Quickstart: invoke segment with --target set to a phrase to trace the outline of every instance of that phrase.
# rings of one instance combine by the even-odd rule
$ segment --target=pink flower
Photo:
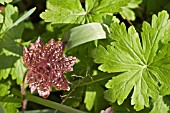
[[[51,39],[47,44],[43,45],[41,38],[39,37],[35,43],[31,43],[30,46],[30,48],[28,50],[25,46],[24,49],[23,54],[23,60],[25,64],[28,68],[28,70],[26,74],[26,79],[30,89],[31,89],[31,93],[35,92],[37,90],[40,96],[44,97],[42,98],[47,98],[49,95],[51,90],[51,86],[54,86],[55,88],[60,90],[61,89],[69,91],[70,89],[68,85],[68,83],[66,79],[63,75],[63,73],[65,73],[69,72],[73,70],[72,66],[76,63],[77,60],[76,57],[70,56],[67,57],[63,52],[64,47],[63,46],[63,42],[61,41],[56,42],[54,39]]]

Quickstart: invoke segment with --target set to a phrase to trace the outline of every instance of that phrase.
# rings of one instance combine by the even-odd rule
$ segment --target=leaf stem
[[[39,104],[42,105],[55,109],[56,109],[63,112],[68,113],[88,113],[83,111],[82,111],[72,108],[68,106],[57,103],[49,100],[38,97],[31,94],[27,92],[26,93],[25,98],[29,101],[31,101]],[[12,89],[12,93],[17,96],[21,97],[20,91],[16,89]]]
[[[26,71],[23,77],[21,88],[22,100],[22,113],[24,113],[26,106],[25,92],[25,88],[24,85],[27,71]]]

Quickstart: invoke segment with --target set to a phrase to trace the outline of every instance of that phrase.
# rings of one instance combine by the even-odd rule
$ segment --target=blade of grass
[[[29,101],[34,102],[38,104],[46,106],[51,108],[56,109],[63,112],[68,113],[88,113],[86,112],[82,111],[72,108],[68,106],[57,103],[49,100],[38,97],[31,94],[27,92],[26,93],[25,98]],[[21,92],[20,91],[16,89],[12,89],[12,93],[17,96],[20,97],[21,97]]]
[[[70,49],[77,46],[85,43],[88,42],[95,40],[102,39],[106,39],[106,33],[109,32],[108,27],[105,25],[103,25],[99,23],[91,23],[83,25],[73,28],[67,32],[64,36],[62,40],[67,42],[67,44],[65,46],[65,50],[64,50],[65,52]]]

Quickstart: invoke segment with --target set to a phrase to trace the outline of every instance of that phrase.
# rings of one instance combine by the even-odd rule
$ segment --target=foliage
[[[131,104],[134,105],[135,110],[140,110],[144,108],[144,106],[149,107],[149,97],[156,99],[159,93],[159,87],[158,83],[163,84],[169,86],[168,78],[169,74],[169,56],[168,52],[169,48],[169,44],[162,45],[159,48],[159,44],[166,36],[166,32],[170,30],[168,20],[169,15],[164,11],[160,13],[157,18],[154,14],[152,20],[152,26],[147,23],[143,23],[143,31],[141,35],[142,41],[141,45],[140,40],[138,34],[133,27],[129,27],[127,32],[124,24],[123,23],[119,25],[115,23],[111,25],[111,32],[110,37],[114,39],[115,41],[111,43],[112,44],[107,46],[107,50],[100,45],[94,54],[95,62],[103,64],[99,66],[99,70],[106,72],[124,72],[119,75],[110,79],[106,85],[108,89],[105,93],[105,98],[112,102],[118,101],[118,104],[122,104],[129,94],[132,89],[134,89],[132,96]]]
[[[170,88],[170,47],[169,43],[170,39],[170,21],[168,12],[170,12],[169,1],[165,0],[160,1],[156,0],[94,0],[47,0],[42,2],[30,0],[0,0],[0,76],[0,112],[5,113],[15,113],[21,110],[21,95],[20,88],[24,75],[27,70],[32,70],[31,75],[27,72],[26,81],[30,85],[36,84],[35,81],[40,81],[39,72],[43,75],[43,86],[38,86],[36,90],[46,88],[49,82],[57,78],[52,76],[54,71],[63,71],[63,75],[57,79],[58,84],[62,85],[61,79],[68,80],[67,88],[70,87],[70,91],[66,91],[60,86],[56,89],[50,86],[51,93],[48,92],[48,98],[44,99],[38,96],[37,93],[31,94],[28,87],[26,85],[26,98],[28,102],[26,111],[30,112],[35,112],[49,111],[53,109],[58,109],[57,113],[63,112],[74,113],[82,113],[86,112],[95,113],[99,113],[110,109],[118,113],[168,113],[170,104],[169,100]],[[34,67],[27,65],[33,62],[37,62],[43,52],[43,48],[39,48],[40,53],[34,52],[34,57],[29,53],[23,58],[29,69],[24,65],[22,57],[23,55],[23,46],[26,54],[26,48],[37,47],[35,42],[40,35],[42,42],[37,43],[44,47],[50,43],[46,43],[50,41],[62,42],[62,52],[59,51],[60,55],[75,56],[77,60],[72,72],[66,71],[62,70],[62,65],[67,65],[68,62],[54,62],[52,67],[48,68],[46,61],[51,60],[55,60],[51,57],[47,56],[41,59],[43,69],[39,69],[40,64],[38,62]],[[55,56],[53,51],[49,55]],[[58,53],[57,49],[53,49]]]
[[[10,93],[9,88],[10,90],[10,86],[7,84],[0,84],[0,105],[2,109],[1,108],[1,113],[14,113],[18,112],[17,108],[18,108],[22,105],[20,104],[21,100],[19,99],[18,99],[11,94]]]

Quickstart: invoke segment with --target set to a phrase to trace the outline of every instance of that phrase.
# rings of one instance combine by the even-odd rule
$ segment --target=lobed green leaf
[[[10,90],[10,86],[4,84],[0,84],[0,106],[3,110],[4,113],[14,113],[18,112],[18,109],[16,109],[21,107],[21,103],[19,99],[14,97],[13,95],[9,95],[10,93],[9,88]]]
[[[9,3],[13,1],[14,0],[0,0],[0,3],[4,5],[6,4],[4,3]]]
[[[98,68],[99,70],[110,73],[117,72],[122,72],[122,74],[112,78],[105,86],[109,89],[105,93],[105,98],[109,101],[114,102],[117,100],[118,104],[122,104],[132,90],[133,90],[131,99],[131,103],[137,111],[138,111],[144,108],[144,106],[149,107],[149,98],[156,99],[159,94],[159,83],[165,85],[169,86],[170,84],[168,81],[170,81],[170,55],[168,51],[170,46],[168,43],[163,43],[166,42],[163,37],[167,37],[169,33],[168,32],[170,29],[170,23],[169,16],[166,11],[163,11],[158,14],[158,18],[156,15],[153,15],[152,20],[152,24],[145,22],[143,24],[143,31],[141,34],[142,37],[141,42],[137,32],[133,27],[129,27],[127,32],[125,26],[123,23],[119,25],[118,23],[112,23],[110,30],[111,32],[110,37],[115,41],[113,42],[105,48],[100,46],[95,50],[94,55],[94,62],[101,64]]]
[[[163,96],[159,96],[155,101],[154,99],[154,104],[153,109],[148,113],[168,113],[169,109],[169,107],[165,104],[163,100]]]
[[[21,44],[21,40],[22,34],[24,30],[24,24],[21,22],[30,16],[35,10],[35,8],[32,9],[19,18],[18,15],[18,8],[13,6],[9,4],[5,7],[5,13],[2,26],[0,30],[0,64],[1,62],[0,69],[0,81],[3,77],[5,79],[11,74],[13,79],[17,79],[17,83],[20,84],[21,84],[22,78],[24,74],[25,69],[23,65],[23,62],[19,62],[21,61],[20,57],[21,58],[23,52],[23,48]]]
[[[106,0],[86,0],[85,3],[85,10],[81,5],[81,4],[79,0],[71,0],[73,1],[67,0],[64,1],[60,0],[48,0],[47,3],[47,10],[44,12],[39,16],[47,22],[51,22],[53,24],[81,24],[93,22],[102,22],[106,15],[116,13],[120,11],[121,11],[121,7],[127,5],[127,2],[128,4],[129,0]]]

